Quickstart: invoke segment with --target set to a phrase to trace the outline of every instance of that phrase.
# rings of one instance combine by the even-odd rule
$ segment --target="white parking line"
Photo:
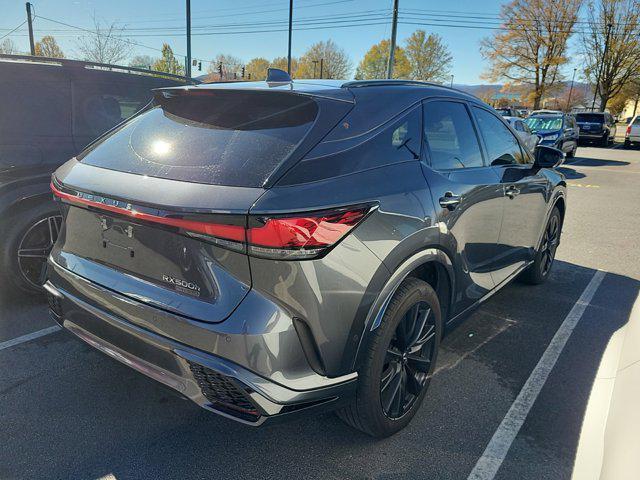
[[[22,343],[24,343],[43,336],[59,331],[61,327],[57,325],[53,325],[53,326],[34,332],[25,335],[6,341],[0,343],[0,351]]]
[[[534,403],[559,357],[568,340],[594,295],[605,275],[604,271],[597,271],[594,275],[576,303],[567,315],[524,385],[478,461],[468,477],[468,480],[490,480],[494,478]]]

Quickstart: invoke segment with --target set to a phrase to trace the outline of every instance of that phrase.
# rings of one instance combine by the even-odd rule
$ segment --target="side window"
[[[138,88],[123,84],[87,83],[74,83],[74,131],[75,135],[93,138],[97,137],[117,124],[128,118],[150,101],[153,96],[148,88]]]
[[[424,137],[429,149],[431,165],[435,170],[442,170],[457,169],[483,166],[482,155],[470,116],[464,104],[456,102],[441,101],[425,102],[424,109]]]
[[[515,130],[518,131],[523,132],[524,130],[523,123],[520,121],[516,121],[515,124]]]
[[[527,159],[523,154],[518,141],[515,137],[499,119],[489,112],[481,108],[474,107],[474,111],[478,122],[479,128],[484,140],[488,155],[488,159],[491,165],[521,164],[528,163]]]
[[[364,133],[360,135],[329,143],[320,143],[301,161],[282,178],[281,184],[295,184],[319,180],[349,174],[383,166],[407,162],[419,162],[421,146],[421,120],[422,110],[421,105],[417,105],[404,115],[378,128],[374,131]]]

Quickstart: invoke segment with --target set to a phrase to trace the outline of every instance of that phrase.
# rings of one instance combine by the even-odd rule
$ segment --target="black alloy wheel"
[[[400,418],[409,411],[429,381],[429,373],[435,350],[436,327],[435,318],[428,303],[421,301],[412,306],[401,319],[386,351],[385,362],[381,376],[380,385],[380,397],[384,413],[388,417],[392,419]]]
[[[542,234],[540,245],[532,263],[522,274],[520,278],[523,282],[535,285],[545,282],[549,275],[555,258],[556,251],[559,245],[560,241],[562,226],[562,218],[558,207],[554,207],[550,215],[545,228]]]
[[[550,270],[554,259],[556,250],[559,243],[560,231],[560,218],[556,215],[552,215],[548,222],[541,246],[541,258],[540,267],[542,276],[546,276]]]
[[[46,262],[50,252],[59,234],[63,218],[59,215],[51,215],[39,220],[26,230],[19,241],[17,251],[17,260],[20,273],[28,285],[35,289],[40,288],[45,281],[46,269]]]
[[[385,310],[379,326],[374,329],[366,343],[362,364],[358,370],[358,382],[356,398],[336,413],[347,424],[378,439],[389,436],[406,427],[418,410],[426,394],[436,363],[439,343],[443,333],[443,322],[439,298],[432,286],[421,279],[410,277],[405,279],[397,289]]]

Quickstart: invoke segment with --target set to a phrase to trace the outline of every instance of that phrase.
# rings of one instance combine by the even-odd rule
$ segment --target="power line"
[[[10,31],[6,34],[2,36],[0,36],[0,40],[5,39],[3,38],[7,37],[27,23],[27,21],[25,20],[19,25]]]
[[[91,30],[66,23],[55,20],[50,18],[38,15],[34,18],[40,18],[47,21],[62,25],[79,30],[99,36],[103,37],[106,36],[96,31]],[[120,36],[112,36],[114,37],[119,39],[119,40],[129,44],[145,48],[159,52],[162,52],[162,50],[157,48],[142,44],[138,42],[134,42]],[[184,56],[183,54],[178,56]]]

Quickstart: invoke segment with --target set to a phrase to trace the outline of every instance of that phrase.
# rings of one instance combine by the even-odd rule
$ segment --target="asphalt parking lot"
[[[568,209],[561,243],[550,281],[536,288],[514,283],[497,294],[450,334],[443,343],[438,367],[425,403],[409,427],[390,439],[376,441],[347,427],[330,414],[255,430],[216,416],[170,394],[164,388],[60,331],[29,339],[28,335],[53,326],[40,298],[1,298],[0,314],[0,479],[46,479],[269,478],[464,479],[468,478],[563,322],[578,304],[584,311],[511,444],[495,477],[499,479],[570,479],[584,411],[603,350],[612,334],[626,322],[640,288],[640,260],[637,247],[640,236],[640,149],[579,147],[578,156],[562,167],[569,185]],[[597,287],[586,303],[583,294],[588,284]],[[592,281],[598,270],[605,272],[599,284]]]

